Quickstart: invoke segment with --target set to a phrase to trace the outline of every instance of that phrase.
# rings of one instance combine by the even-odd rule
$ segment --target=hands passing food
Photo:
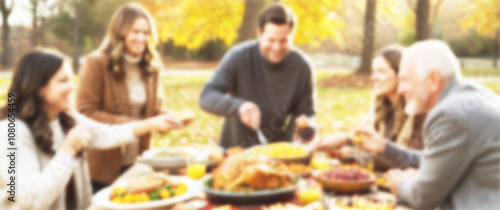
[[[385,139],[372,128],[368,126],[366,126],[355,129],[352,136],[352,141],[355,146],[367,152],[374,154],[380,154],[384,152],[386,144]]]
[[[333,150],[337,150],[341,148],[343,146],[347,144],[350,138],[348,134],[346,133],[334,133],[336,134],[331,134],[326,136],[322,138],[318,144],[316,145],[316,149],[320,150],[321,151],[326,151],[330,152]]]
[[[159,115],[148,119],[147,118],[146,123],[152,127],[150,127],[151,131],[156,131],[162,133],[167,133],[172,130],[182,128],[188,125],[195,119],[195,113],[189,110],[184,110],[184,111],[177,113],[168,113]]]

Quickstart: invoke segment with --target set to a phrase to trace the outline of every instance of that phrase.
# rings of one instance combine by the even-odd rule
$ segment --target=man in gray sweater
[[[200,98],[200,107],[207,112],[226,117],[219,143],[224,148],[238,146],[246,148],[259,143],[255,129],[260,128],[270,142],[288,140],[293,140],[296,118],[311,117],[315,114],[313,100],[313,75],[311,66],[306,60],[305,56],[298,50],[292,47],[293,31],[295,24],[293,11],[279,3],[274,3],[264,9],[260,15],[259,24],[257,28],[258,40],[246,42],[233,47],[223,58],[211,80],[206,84]]]

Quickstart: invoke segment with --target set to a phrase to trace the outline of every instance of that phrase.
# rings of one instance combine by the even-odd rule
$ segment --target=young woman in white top
[[[16,187],[15,202],[8,201],[9,194],[5,194],[12,178],[6,169],[11,165],[10,158],[4,156],[0,160],[0,188],[3,194],[0,203],[0,209],[86,209],[90,204],[92,192],[87,164],[84,156],[94,148],[104,149],[116,147],[136,141],[142,136],[154,131],[165,132],[181,127],[177,120],[167,115],[161,115],[154,117],[123,124],[108,125],[94,121],[72,110],[71,95],[74,91],[73,77],[72,70],[61,55],[45,50],[36,50],[22,57],[15,71],[9,91],[15,99],[15,106],[5,106],[0,112],[0,134],[2,141],[0,149],[3,153],[16,151],[15,178]],[[8,128],[12,115],[12,110],[15,115],[15,146],[18,150],[9,150],[12,146],[8,144]]]

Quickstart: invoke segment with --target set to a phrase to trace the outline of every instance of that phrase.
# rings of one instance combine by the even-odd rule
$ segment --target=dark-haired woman
[[[99,49],[88,55],[80,71],[79,77],[80,81],[76,99],[76,107],[78,111],[90,118],[101,122],[113,124],[129,122],[166,113],[161,107],[161,90],[159,83],[159,71],[161,67],[161,61],[155,49],[157,38],[154,22],[147,10],[139,4],[132,3],[120,7],[114,14],[109,23],[107,33]],[[113,182],[122,173],[133,164],[137,156],[150,147],[150,136],[143,136],[139,142],[133,142],[118,148],[103,150],[96,150],[88,155],[89,166],[93,188],[95,192]]]
[[[10,108],[14,108],[16,131],[15,141],[17,148],[16,166],[15,171],[17,187],[15,197],[16,202],[11,202],[6,199],[0,201],[0,209],[86,209],[90,203],[92,192],[84,151],[93,148],[112,148],[125,144],[138,141],[138,137],[148,134],[153,131],[166,132],[180,126],[177,120],[165,115],[161,115],[153,118],[117,125],[108,125],[94,121],[71,109],[71,94],[74,90],[72,70],[60,54],[43,50],[38,50],[23,56],[15,70],[9,92],[15,94],[15,107],[7,106],[0,111],[1,117],[0,126],[6,129],[1,129],[0,134],[6,138],[9,120],[6,116],[12,117]],[[1,170],[0,175],[0,184],[3,194],[8,190],[4,188],[12,180],[6,170]],[[2,157],[0,161],[0,167],[6,169],[10,164],[8,158]],[[7,151],[7,143],[5,142],[0,145],[0,151]]]
[[[387,139],[398,144],[411,149],[422,150],[424,146],[423,143],[422,128],[426,115],[410,116],[405,113],[405,98],[397,93],[399,65],[402,55],[403,48],[398,46],[390,46],[383,49],[372,61],[372,80],[374,84],[374,90],[375,100],[370,110],[368,123],[379,133]],[[317,147],[322,150],[331,150],[339,146],[347,143],[350,135],[346,133],[338,133],[325,137]],[[387,169],[389,163],[385,164],[383,160],[377,160],[379,169]]]

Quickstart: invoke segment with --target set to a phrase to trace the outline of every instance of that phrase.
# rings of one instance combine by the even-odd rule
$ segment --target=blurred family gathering
[[[0,81],[0,132],[2,137],[0,167],[0,209],[174,209],[212,209],[219,210],[252,209],[359,210],[420,209],[498,209],[500,204],[500,70],[497,66],[500,48],[500,2],[495,0],[469,1],[426,0],[388,1],[260,0],[127,1],[79,0],[68,1],[32,0],[13,1],[1,0],[0,5],[2,16],[2,41]],[[29,13],[29,26],[9,25],[8,20],[21,19]],[[20,35],[27,27],[32,31],[24,38]],[[361,38],[356,38],[355,27],[360,29]],[[458,19],[463,31],[457,32]]]

